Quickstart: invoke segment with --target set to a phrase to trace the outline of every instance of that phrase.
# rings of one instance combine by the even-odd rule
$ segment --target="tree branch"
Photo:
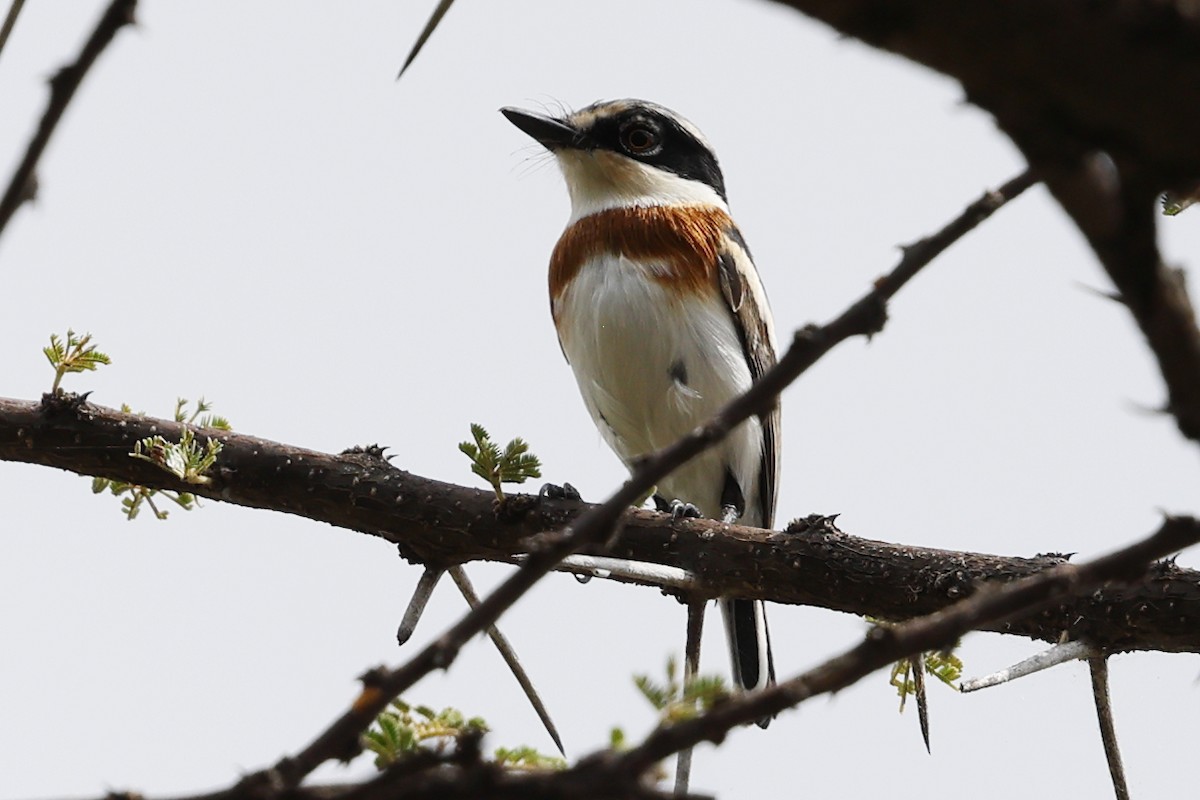
[[[573,524],[592,506],[576,501],[543,501],[517,494],[497,513],[493,493],[436,481],[396,469],[377,457],[359,452],[335,456],[224,431],[194,428],[199,441],[210,435],[225,444],[210,486],[186,485],[144,460],[127,457],[135,441],[157,434],[177,441],[184,425],[49,397],[44,403],[0,399],[0,459],[36,463],[153,487],[188,491],[219,501],[289,513],[387,539],[411,562],[442,567],[477,560],[511,562],[540,543],[548,532]],[[724,524],[709,520],[678,520],[646,509],[626,514],[622,534],[611,546],[588,546],[589,553],[670,565],[694,572],[697,582],[685,594],[759,598],[781,603],[809,605],[897,621],[936,611],[971,593],[981,580],[1008,582],[1064,563],[1062,556],[1008,557],[892,544],[852,536],[839,530],[829,518],[813,517],[793,522],[784,533]],[[1200,573],[1164,562],[1141,582],[1072,601],[1035,617],[994,626],[997,631],[1055,643],[1065,634],[1113,650],[1200,652]],[[657,586],[652,579],[627,580]]]
[[[74,63],[62,67],[50,81],[51,91],[48,105],[20,163],[16,169],[0,202],[0,236],[18,207],[34,197],[37,189],[36,166],[44,150],[83,78],[99,56],[123,26],[133,23],[136,0],[112,0]]]
[[[2,53],[24,4],[24,0],[10,0],[9,10],[6,14],[4,21],[0,27],[0,53]]]

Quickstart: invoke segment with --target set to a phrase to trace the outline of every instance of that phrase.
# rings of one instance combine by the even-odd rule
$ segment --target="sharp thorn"
[[[396,635],[398,644],[403,645],[410,639],[432,593],[443,573],[443,569],[426,568],[418,582],[398,629]]]

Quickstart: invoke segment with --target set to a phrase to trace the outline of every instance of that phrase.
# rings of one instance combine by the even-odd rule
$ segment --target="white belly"
[[[559,298],[555,310],[562,347],[572,367],[586,405],[603,436],[627,466],[639,456],[667,446],[711,417],[718,409],[750,386],[751,376],[731,314],[716,286],[709,295],[673,296],[651,278],[648,267],[614,255],[586,263]],[[726,470],[734,475],[745,497],[746,511],[742,524],[761,525],[759,485],[763,447],[761,425],[754,417],[736,428],[725,441],[684,465],[658,484],[659,495],[695,504],[705,516],[719,517]]]

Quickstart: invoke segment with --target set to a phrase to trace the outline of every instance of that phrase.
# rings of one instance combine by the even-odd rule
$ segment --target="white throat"
[[[555,154],[566,181],[572,205],[570,223],[607,209],[662,205],[703,205],[714,206],[728,212],[727,204],[713,188],[699,181],[683,178],[673,173],[643,164],[627,157],[606,150],[558,150]]]

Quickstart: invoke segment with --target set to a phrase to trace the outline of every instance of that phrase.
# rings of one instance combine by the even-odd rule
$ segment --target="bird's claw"
[[[700,511],[695,505],[681,501],[677,499],[670,502],[668,510],[674,520],[690,518],[694,519],[703,517]]]
[[[582,500],[579,491],[568,482],[564,482],[561,486],[550,483],[543,484],[538,493],[539,500],[544,500],[548,499],[557,500]]]

